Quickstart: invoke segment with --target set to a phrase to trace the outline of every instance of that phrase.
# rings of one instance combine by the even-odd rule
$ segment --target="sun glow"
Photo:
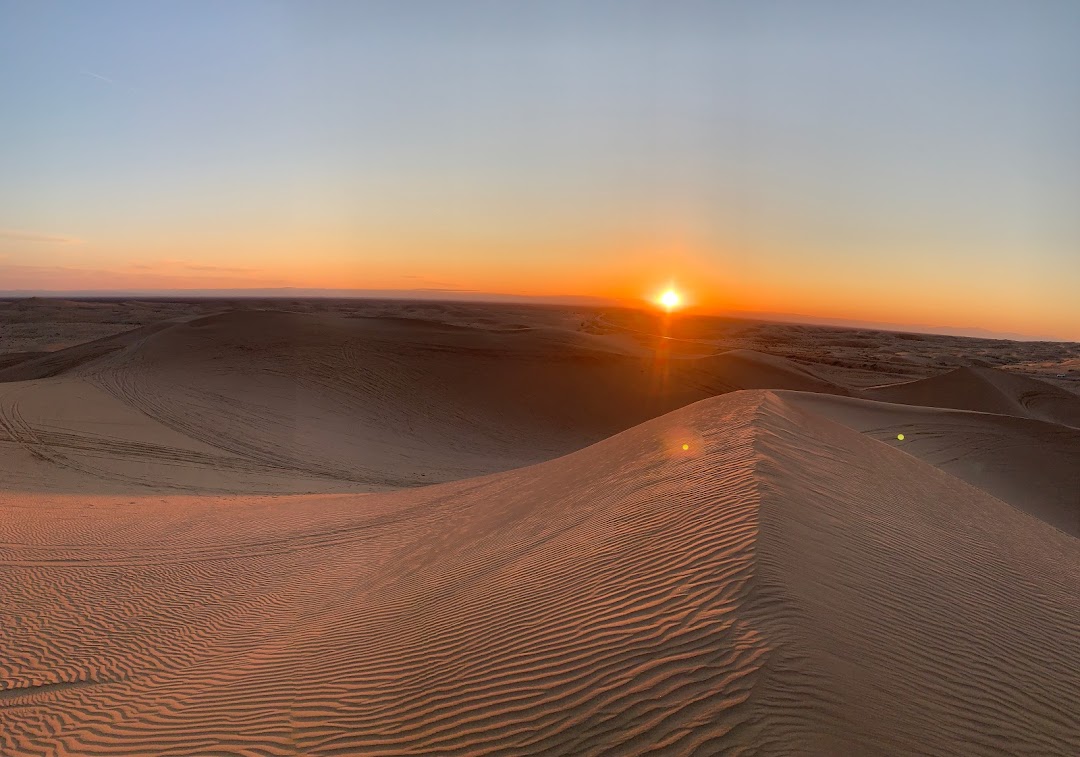
[[[677,308],[681,303],[682,299],[680,294],[673,289],[669,289],[660,294],[657,300],[659,305],[669,312]]]

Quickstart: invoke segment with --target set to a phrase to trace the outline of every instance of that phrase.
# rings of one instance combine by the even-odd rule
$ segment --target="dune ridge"
[[[1030,418],[1080,428],[1080,397],[1039,380],[991,368],[979,367],[961,367],[940,375],[905,383],[882,386],[864,390],[865,398],[903,404],[968,410]]]
[[[811,369],[784,358],[747,349],[735,349],[698,359],[694,365],[700,372],[714,375],[714,387],[721,390],[714,393],[744,389],[770,389],[803,391],[844,396],[850,394],[851,390],[814,373]]]
[[[97,517],[70,518],[70,499],[45,494],[30,507],[4,505],[0,583],[22,610],[20,626],[0,629],[2,647],[19,652],[1,663],[0,744],[6,754],[46,754],[58,744],[77,754],[461,754],[740,753],[749,754],[1072,753],[1080,747],[1080,729],[1065,704],[1080,697],[1080,561],[1074,539],[898,449],[764,391],[740,391],[685,407],[562,458],[500,474],[395,493],[276,498],[145,497],[133,505],[106,497],[92,503]]]
[[[551,327],[449,324],[422,318],[357,318],[247,310],[152,327],[14,363],[0,372],[0,699],[0,755],[150,755],[813,754],[1080,754],[1080,726],[1070,705],[1080,698],[1080,429],[1071,425],[1074,396],[1038,381],[992,369],[966,369],[906,384],[860,390],[835,382],[810,366],[751,350],[654,354],[628,341]]]

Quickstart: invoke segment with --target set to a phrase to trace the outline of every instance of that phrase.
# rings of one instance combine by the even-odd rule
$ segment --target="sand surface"
[[[405,303],[161,303],[135,329],[58,349],[9,350],[0,367],[0,755],[860,754],[1079,754],[1080,733],[1080,401],[1070,380],[1042,375],[1073,360],[1074,345],[1042,345],[701,319],[667,322],[629,312]]]

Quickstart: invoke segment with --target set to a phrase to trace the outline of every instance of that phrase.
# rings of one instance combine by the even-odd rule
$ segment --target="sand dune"
[[[357,318],[258,311],[229,313],[177,324],[158,324],[28,361],[1,372],[0,395],[0,433],[18,446],[1,459],[0,482],[7,488],[62,491],[192,490],[217,492],[288,491],[371,491],[452,480],[527,465],[568,453],[676,408],[713,395],[742,388],[790,388],[811,391],[844,391],[791,362],[743,349],[701,359],[646,355],[613,339],[554,328],[479,329],[406,318]],[[41,471],[42,462],[63,468],[52,476]]]
[[[781,393],[790,403],[844,424],[933,465],[1074,536],[1080,536],[1080,430],[1042,421],[978,412],[918,407],[802,393]]]
[[[845,386],[806,364],[746,349],[705,356],[650,353],[632,341],[543,325],[247,311],[164,324],[13,363],[0,376],[0,755],[34,755],[875,754],[1080,754],[1080,492],[1080,430],[1072,425],[1073,394],[993,369],[967,369],[916,382],[864,390]]]
[[[816,374],[811,369],[784,358],[747,349],[737,349],[702,358],[696,362],[698,370],[710,377],[711,387],[717,389],[716,393],[745,389],[782,389],[843,395],[849,394],[851,390]]]
[[[1073,539],[925,463],[766,392],[739,392],[686,407],[560,459],[508,473],[398,493],[276,499],[143,498],[130,501],[49,496],[4,508],[1,582],[21,621],[0,627],[3,648],[0,744],[10,754],[48,753],[59,745],[73,754],[490,754],[709,753],[910,754],[1077,753],[1080,729],[1069,704],[1080,698],[1080,557]]]
[[[961,409],[1031,418],[1080,428],[1080,397],[1045,382],[995,369],[965,367],[926,379],[865,390],[864,396],[881,401],[923,406]]]
[[[35,351],[23,352],[8,353],[0,355],[0,371],[18,364],[24,363],[36,358],[44,357],[50,354],[49,352]],[[4,379],[7,380],[17,380],[15,379]]]
[[[22,354],[0,369],[0,382],[24,381],[51,377],[68,372],[77,367],[130,345],[138,344],[148,336],[173,324],[165,323],[158,323],[53,352]]]

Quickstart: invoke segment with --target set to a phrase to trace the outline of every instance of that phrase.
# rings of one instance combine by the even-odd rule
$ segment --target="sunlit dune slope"
[[[1080,397],[1045,382],[996,369],[963,367],[927,379],[864,390],[864,396],[870,399],[902,404],[961,409],[1031,418],[1080,428]]]
[[[673,409],[716,394],[742,388],[778,388],[843,392],[801,367],[777,357],[742,350],[701,359],[652,355],[613,339],[554,328],[472,328],[404,318],[360,318],[244,310],[177,324],[162,324],[36,358],[0,371],[0,425],[0,485],[8,489],[78,491],[180,490],[220,492],[378,490],[453,480],[534,463],[573,451]]]
[[[17,621],[0,624],[0,752],[4,754],[154,755],[685,754],[1077,754],[1080,730],[1072,703],[1080,700],[1080,553],[1073,538],[899,449],[853,430],[775,393],[745,390],[685,407],[559,459],[487,477],[389,493],[272,498],[26,496],[5,502],[0,523],[0,603]]]

